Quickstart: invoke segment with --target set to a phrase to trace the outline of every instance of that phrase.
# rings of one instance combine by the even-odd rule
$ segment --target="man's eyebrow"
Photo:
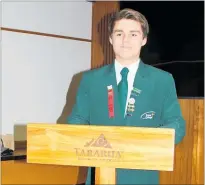
[[[113,31],[115,32],[124,32],[121,30],[117,29],[115,30]]]
[[[140,31],[138,30],[132,30],[129,32],[134,33],[140,33]]]

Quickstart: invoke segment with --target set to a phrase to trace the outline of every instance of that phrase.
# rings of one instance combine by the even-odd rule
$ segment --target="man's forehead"
[[[138,21],[126,19],[121,19],[123,20],[116,21],[114,26],[113,31],[117,30],[118,31],[124,31],[128,32],[126,31],[133,32],[142,32],[142,28],[140,23]]]

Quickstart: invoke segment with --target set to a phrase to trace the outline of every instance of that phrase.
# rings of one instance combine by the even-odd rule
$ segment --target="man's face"
[[[147,40],[148,39],[144,38],[142,29],[140,23],[136,21],[127,19],[123,19],[118,21],[117,21],[114,26],[113,32],[110,38],[110,42],[113,46],[113,49],[115,53],[117,59],[128,60],[135,60],[139,57],[141,49],[141,47],[145,45]]]

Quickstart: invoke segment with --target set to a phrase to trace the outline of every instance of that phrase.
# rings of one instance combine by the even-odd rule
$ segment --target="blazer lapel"
[[[138,119],[135,118],[139,117],[140,119],[140,108],[146,104],[148,99],[149,92],[148,92],[152,87],[150,86],[149,79],[149,70],[148,70],[146,65],[141,61],[140,61],[138,70],[135,76],[135,81],[134,79],[133,88],[130,97],[128,101],[128,105],[126,115],[127,125],[134,125],[132,124],[138,125],[138,123],[136,123]]]

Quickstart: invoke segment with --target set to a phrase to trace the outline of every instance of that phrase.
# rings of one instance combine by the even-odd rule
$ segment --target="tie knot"
[[[122,79],[127,79],[127,77],[129,70],[129,69],[125,67],[121,70],[120,74],[121,72]]]

